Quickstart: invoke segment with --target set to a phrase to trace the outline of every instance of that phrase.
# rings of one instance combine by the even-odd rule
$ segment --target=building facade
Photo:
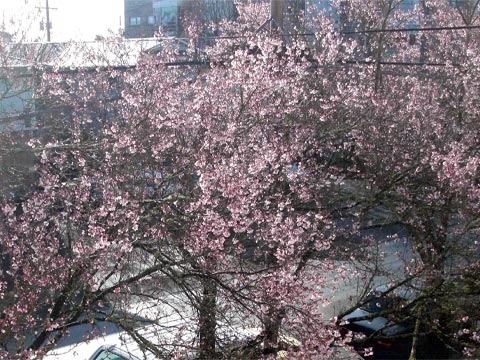
[[[236,10],[234,0],[124,0],[125,4],[125,28],[124,37],[131,38],[153,37],[157,33],[164,36],[182,36],[186,33],[183,25],[186,19],[196,18],[203,24],[220,21],[227,18],[233,18],[236,14]]]
[[[153,20],[153,0],[124,0],[125,18],[125,32],[124,34],[126,38],[131,38],[152,37],[158,27]]]

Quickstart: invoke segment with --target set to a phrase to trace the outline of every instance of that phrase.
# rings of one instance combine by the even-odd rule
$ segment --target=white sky
[[[49,0],[49,7],[58,9],[50,9],[50,21],[52,22],[51,41],[84,40],[94,40],[95,35],[108,35],[110,29],[117,34],[120,27],[124,27],[124,0]],[[27,32],[25,40],[29,41],[40,40],[46,41],[46,31],[40,31],[40,25],[41,19],[45,22],[46,14],[45,9],[37,9],[37,7],[45,7],[46,0],[0,0],[0,26],[4,21],[6,31],[12,33],[19,28]],[[16,24],[9,22],[13,18]]]

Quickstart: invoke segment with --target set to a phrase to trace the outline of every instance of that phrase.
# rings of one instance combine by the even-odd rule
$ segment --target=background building
[[[235,17],[236,11],[234,0],[129,0],[125,0],[125,31],[124,35],[127,38],[151,37],[159,32],[163,35],[172,36],[182,36],[186,33],[183,25],[186,19],[195,19],[199,20],[201,24],[208,24],[212,22],[218,22],[224,19]]]
[[[125,38],[152,37],[158,27],[155,24],[153,12],[153,0],[125,0]]]

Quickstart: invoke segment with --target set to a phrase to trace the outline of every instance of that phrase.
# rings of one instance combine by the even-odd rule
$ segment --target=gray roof
[[[147,38],[149,39],[124,39],[120,38],[109,40],[89,42],[79,42],[49,43],[36,42],[28,43],[6,43],[7,55],[0,65],[6,67],[20,67],[43,66],[58,68],[74,68],[95,67],[118,66],[135,66],[142,54],[150,51],[165,39]]]

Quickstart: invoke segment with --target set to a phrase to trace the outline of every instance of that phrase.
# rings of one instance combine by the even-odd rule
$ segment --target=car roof
[[[373,288],[375,289],[369,293],[379,293],[379,295],[383,295],[387,294],[389,296],[397,296],[404,299],[409,300],[413,300],[416,296],[416,291],[411,287],[404,285],[394,288],[394,286],[389,286],[385,284],[383,284]]]
[[[366,319],[355,321],[356,318],[360,318],[372,315],[372,313],[360,308],[358,308],[346,315],[342,319],[354,324],[356,328],[362,328],[368,331],[364,332],[370,334],[370,333],[379,332],[386,336],[390,336],[403,333],[410,329],[402,324],[393,323],[388,319],[382,316],[377,316],[370,319]]]
[[[123,350],[114,345],[101,345],[92,355],[89,360],[95,360],[98,355],[105,351],[112,354],[116,355],[129,360],[139,360],[139,358],[130,353]]]

